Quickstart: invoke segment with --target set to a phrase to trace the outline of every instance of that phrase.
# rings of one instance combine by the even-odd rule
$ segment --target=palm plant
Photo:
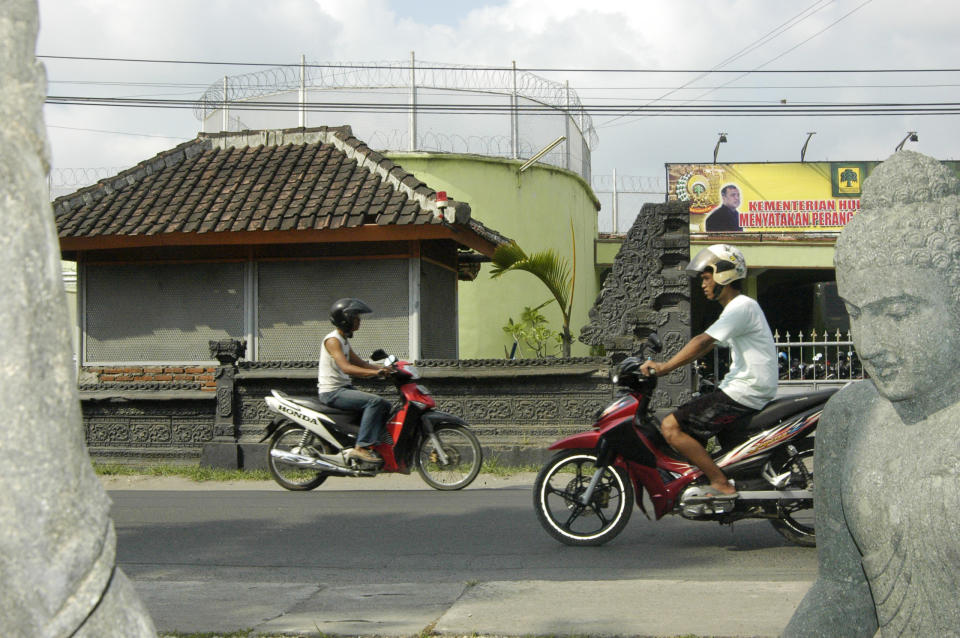
[[[508,272],[515,271],[526,271],[538,278],[544,283],[557,302],[563,317],[563,326],[561,338],[563,357],[570,358],[572,339],[569,327],[575,283],[576,262],[575,239],[571,220],[573,268],[566,259],[560,257],[551,249],[537,252],[529,256],[514,242],[499,246],[492,257],[493,267],[490,277],[497,278]]]

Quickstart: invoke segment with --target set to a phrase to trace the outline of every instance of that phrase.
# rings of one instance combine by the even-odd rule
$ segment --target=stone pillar
[[[93,470],[87,451],[73,366],[69,320],[59,261],[60,256],[46,178],[49,170],[42,110],[45,84],[44,69],[34,58],[38,21],[37,0],[4,0],[0,5],[0,183],[0,321],[0,413],[5,416],[0,432],[0,496],[0,637],[140,638],[157,636],[151,621],[129,580],[115,564],[116,536],[109,514],[110,500]]]
[[[214,424],[213,440],[204,445],[200,463],[201,467],[211,467],[235,469],[243,466],[239,447],[238,406],[235,390],[235,382],[237,371],[237,361],[245,356],[246,340],[227,339],[209,342],[211,357],[217,359],[220,364],[215,373],[216,385],[216,410]]]
[[[580,341],[593,346],[602,346],[616,364],[626,356],[641,354],[645,339],[652,332],[657,332],[664,345],[664,351],[654,359],[662,361],[676,353],[690,338],[690,280],[683,269],[689,260],[689,205],[685,202],[668,202],[661,204],[645,204],[623,242],[595,304],[589,313],[590,323],[580,332]],[[689,366],[684,366],[660,380],[652,405],[660,416],[692,398],[693,378]]]

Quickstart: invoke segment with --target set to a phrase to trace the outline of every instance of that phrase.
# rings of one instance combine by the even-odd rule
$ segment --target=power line
[[[812,103],[782,103],[760,104],[741,103],[681,104],[677,105],[661,104],[640,105],[630,103],[581,105],[584,110],[593,114],[642,115],[658,114],[663,115],[734,115],[778,116],[802,114],[831,115],[911,114],[960,114],[960,102],[878,102],[844,103],[816,102]],[[408,113],[411,107],[407,102],[385,103],[355,102],[290,102],[252,100],[227,103],[230,111],[295,111],[302,108],[312,112]],[[191,109],[201,106],[218,108],[221,103],[207,103],[196,100],[149,98],[125,98],[78,96],[49,96],[45,103],[56,105],[79,105],[109,107]],[[556,108],[548,105],[530,104],[519,105],[480,103],[444,104],[419,103],[417,107],[418,112],[448,114],[501,114],[516,111],[527,114],[557,112]]]
[[[778,74],[817,74],[892,73],[951,73],[960,72],[960,68],[886,68],[872,69],[868,68],[824,69],[664,69],[642,68],[587,68],[565,67],[517,67],[516,72],[599,73],[665,74],[672,73],[712,73],[735,74],[749,73]],[[301,67],[300,63],[276,63],[157,59],[38,55],[37,58],[82,61],[166,64],[240,66],[273,67]],[[418,65],[414,66],[399,64],[383,65],[371,64],[319,63],[307,63],[302,66],[309,68],[350,69],[437,70],[478,71],[514,71],[513,67],[499,66],[479,66],[459,67],[428,65]]]
[[[759,73],[763,67],[775,60],[780,58],[818,36],[834,26],[856,11],[873,0],[865,0],[862,4],[825,27],[813,35],[790,48],[776,57],[760,65],[751,71],[746,71],[734,78],[725,82],[720,87],[724,87],[752,73]],[[776,35],[787,30],[823,9],[833,1],[828,2],[827,5],[817,6],[821,0],[819,0],[807,9],[776,28],[774,31],[780,30],[778,33],[771,32],[766,34],[772,38],[771,34]],[[718,67],[745,55],[748,52],[757,48],[768,41],[767,36],[764,36],[758,44],[756,43],[750,45],[733,56],[727,58],[718,65]],[[603,124],[597,127],[602,128],[610,127],[613,123],[625,116],[619,116]],[[685,88],[697,80],[709,74],[710,73],[704,73],[680,88]],[[704,97],[717,89],[711,89],[694,98],[697,99]],[[817,8],[795,22],[792,21],[816,7],[817,7]],[[714,72],[723,72],[719,68]],[[671,91],[665,95],[669,95],[676,91]],[[782,26],[790,24],[781,30],[780,29]]]
[[[746,72],[741,75],[726,82],[722,86],[726,86],[750,74],[762,72],[763,67],[779,59],[822,34],[874,0],[865,0],[861,4],[856,7],[822,29],[773,58],[759,65],[755,70]],[[717,89],[711,89],[697,97],[702,97],[712,92]]]
[[[48,124],[47,128],[78,131],[85,132],[91,132],[111,134],[140,137],[166,139],[187,140],[192,138],[185,138],[181,136],[170,136],[149,134],[130,132],[88,128],[61,126]]]
[[[710,70],[698,75],[679,87],[674,88],[663,95],[651,101],[651,103],[665,99],[674,93],[687,88],[692,84],[707,76],[712,72],[718,71],[727,64],[736,60],[766,43],[773,37],[790,29],[834,1],[832,0],[817,8],[825,0],[817,0],[813,5],[779,25],[758,39],[718,63]],[[608,122],[603,126],[610,126],[617,118]],[[817,9],[811,12],[813,8]]]
[[[869,84],[844,84],[765,84],[761,86],[731,86],[724,84],[715,86],[681,87],[655,85],[641,86],[606,85],[592,86],[578,86],[575,90],[579,93],[591,91],[600,91],[691,90],[723,90],[746,91],[775,90],[845,90],[862,88],[869,89],[958,88],[960,84],[951,83]],[[90,80],[48,80],[49,85],[57,84],[112,87],[189,88],[207,89],[211,83],[134,82]],[[314,86],[308,87],[308,91],[331,91],[348,94],[369,94],[372,90],[364,87],[352,89],[340,87],[327,88]],[[398,87],[391,91],[377,86],[376,93],[386,95],[409,95],[409,87]],[[477,90],[496,90],[504,87],[492,85],[471,87]],[[427,86],[420,88],[432,88]]]

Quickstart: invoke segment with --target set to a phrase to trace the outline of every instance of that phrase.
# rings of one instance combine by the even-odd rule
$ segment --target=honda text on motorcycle
[[[468,486],[479,473],[482,462],[482,451],[478,440],[465,421],[456,416],[435,410],[436,403],[426,388],[418,383],[419,373],[409,362],[398,360],[379,349],[370,357],[377,361],[383,360],[392,371],[389,375],[399,391],[401,403],[392,411],[387,423],[387,441],[373,445],[383,462],[371,463],[348,457],[348,450],[354,446],[360,423],[360,413],[333,408],[312,397],[293,397],[274,389],[265,400],[270,411],[276,415],[261,441],[269,440],[267,460],[269,471],[278,484],[289,490],[311,490],[322,484],[329,476],[368,477],[391,472],[409,473],[415,467],[425,482],[437,490],[457,490]]]
[[[802,546],[815,546],[813,511],[813,473],[814,435],[824,405],[835,389],[777,399],[720,434],[712,457],[728,478],[733,479],[740,496],[734,499],[711,495],[705,475],[665,443],[649,404],[658,380],[641,372],[642,358],[630,357],[622,361],[613,382],[627,392],[601,412],[591,430],[566,437],[550,446],[559,452],[539,471],[534,488],[534,505],[541,524],[552,537],[568,545],[600,545],[617,536],[628,523],[634,501],[649,519],[644,503],[645,491],[657,520],[670,513],[692,520],[729,523],[748,518],[764,518],[789,541]],[[659,353],[661,344],[655,333],[648,338],[646,348]]]

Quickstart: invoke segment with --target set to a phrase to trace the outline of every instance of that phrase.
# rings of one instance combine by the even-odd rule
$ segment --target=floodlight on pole
[[[807,137],[801,151],[800,161],[804,163],[804,160],[808,145],[811,138],[816,132],[807,132]]]
[[[717,163],[717,159],[719,148],[720,143],[726,143],[727,141],[726,132],[722,132],[718,134],[719,136],[713,152],[713,163],[715,164]]]
[[[895,147],[895,152],[899,152],[903,149],[904,145],[907,141],[916,142],[918,141],[918,136],[916,131],[910,131],[900,143]]]

